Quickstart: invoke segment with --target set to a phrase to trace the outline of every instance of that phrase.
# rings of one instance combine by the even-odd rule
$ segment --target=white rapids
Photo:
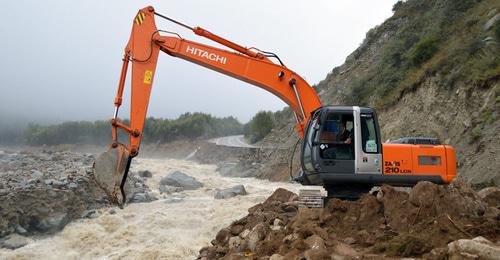
[[[203,165],[187,161],[168,159],[134,159],[132,170],[148,170],[153,173],[153,177],[147,180],[148,187],[157,192],[161,177],[175,170],[180,170],[204,183],[204,187],[191,191],[184,191],[179,194],[166,196],[158,194],[159,200],[149,203],[142,203],[130,204],[124,209],[114,208],[108,208],[100,210],[101,215],[94,219],[84,219],[75,221],[66,226],[62,231],[53,236],[39,239],[32,239],[29,244],[16,250],[0,249],[0,259],[196,259],[199,249],[210,244],[217,231],[228,225],[233,221],[246,215],[248,208],[265,200],[277,187],[282,187],[298,193],[301,186],[297,184],[279,183],[251,178],[238,178],[222,177],[216,170],[216,165]],[[243,184],[249,195],[220,200],[213,199],[216,188],[224,188],[231,187],[238,184]],[[184,198],[179,202],[172,202],[172,196]],[[111,214],[113,210],[117,213]]]

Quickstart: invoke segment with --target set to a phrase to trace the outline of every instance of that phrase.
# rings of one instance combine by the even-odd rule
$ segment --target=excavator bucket
[[[124,189],[130,165],[131,158],[129,153],[125,146],[118,144],[118,146],[114,148],[110,148],[108,151],[103,153],[98,156],[94,163],[94,178],[100,188],[104,190],[110,201],[121,206],[126,202],[126,197]]]

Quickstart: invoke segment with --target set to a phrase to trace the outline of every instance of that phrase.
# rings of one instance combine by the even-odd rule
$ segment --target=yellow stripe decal
[[[135,22],[137,23],[135,24],[142,25],[143,21],[144,23],[145,18],[145,14],[143,13],[139,13],[136,17]]]

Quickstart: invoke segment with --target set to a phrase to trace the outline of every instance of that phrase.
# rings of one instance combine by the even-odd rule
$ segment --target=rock
[[[268,259],[271,260],[285,260],[285,257],[279,254],[274,254]]]
[[[26,229],[19,225],[16,227],[16,233],[21,234],[19,235],[24,235],[28,233]]]
[[[52,185],[53,181],[56,181],[52,179],[48,179],[43,182],[47,185]]]
[[[66,213],[61,213],[61,214],[54,216],[48,217],[40,221],[36,227],[39,230],[43,232],[53,232],[61,230],[69,221],[68,214]]]
[[[179,187],[177,187],[166,185],[160,185],[159,188],[160,193],[163,193],[170,194],[183,191],[183,188]]]
[[[230,238],[229,237],[228,245],[229,249],[238,248],[240,247],[242,239],[238,236],[234,236]]]
[[[228,243],[230,236],[231,238],[231,234],[230,230],[226,229],[221,229],[217,234],[215,238],[215,239],[219,245],[226,245],[224,244]]]
[[[240,233],[239,236],[244,239],[246,239],[250,232],[250,230],[246,229]]]
[[[78,188],[78,184],[71,182],[70,184],[69,182],[68,188],[73,189],[77,189]]]
[[[326,249],[325,243],[323,239],[320,236],[316,235],[312,235],[305,240],[305,243],[310,247],[308,248],[317,250],[322,249],[320,250]]]
[[[448,253],[451,259],[459,259],[471,256],[476,256],[480,259],[496,260],[500,259],[500,247],[493,244],[489,241],[482,237],[477,237],[473,239],[462,239],[452,242],[448,244]]]
[[[242,225],[236,224],[238,225],[235,225],[231,226],[230,230],[232,235],[237,236],[235,235],[239,235],[244,229],[244,226]]]
[[[276,218],[275,220],[274,218],[273,225],[272,224],[271,229],[276,231],[281,229],[282,227],[283,222],[278,218]]]
[[[304,254],[306,260],[318,260],[322,259],[329,260],[332,258],[326,249],[308,249]]]
[[[483,27],[483,31],[485,31],[485,32],[491,29],[500,19],[500,13],[497,14],[487,21]]]
[[[298,203],[296,202],[286,202],[281,205],[282,210],[285,212],[289,212],[289,213],[293,212],[297,212],[298,210]]]
[[[255,252],[256,248],[258,242],[264,239],[269,231],[269,226],[263,223],[259,223],[252,229],[248,235],[247,239],[250,251]]]
[[[132,198],[131,201],[132,202],[140,203],[143,202],[147,202],[147,195],[144,193],[135,193]]]
[[[486,37],[481,41],[487,44],[495,43],[494,42],[494,38],[490,36]]]
[[[359,255],[354,248],[346,244],[340,243],[334,246],[334,252],[343,256],[355,257],[355,256]]]
[[[487,13],[487,17],[490,17],[496,14],[497,12],[497,10],[498,9],[494,8],[492,9]]]
[[[499,209],[495,207],[488,207],[485,212],[484,215],[484,217],[492,219],[500,219],[500,209]]]
[[[1,240],[0,241],[0,248],[4,248],[11,249],[13,250],[24,246],[28,244],[28,240],[26,237],[16,234],[12,234]]]
[[[54,188],[63,188],[66,184],[66,183],[61,181],[55,180],[53,180],[51,184]]]
[[[282,242],[288,244],[292,242],[300,237],[297,233],[293,233],[288,235],[283,238]]]
[[[494,207],[500,206],[500,188],[496,187],[489,187],[481,190],[477,193],[480,198],[489,205],[489,206]]]
[[[108,213],[111,215],[112,215],[116,214],[116,210],[114,209],[110,209]]]
[[[180,187],[186,190],[194,190],[199,188],[203,186],[203,184],[192,177],[184,173],[177,171],[174,172],[161,178],[160,183],[162,185],[167,185],[176,187]]]
[[[244,185],[237,185],[235,186],[230,188],[219,190],[218,188],[214,197],[216,199],[225,199],[233,197],[240,195],[246,195],[247,193],[244,187]]]
[[[37,170],[33,170],[31,174],[31,177],[34,179],[39,179],[43,177],[43,173]]]
[[[99,213],[95,210],[86,210],[82,213],[81,217],[84,218],[88,218],[93,219],[99,217]]]
[[[348,237],[343,240],[346,244],[351,245],[356,243],[356,240],[355,239],[351,237]]]
[[[150,202],[156,200],[157,200],[157,198],[148,193],[139,192],[134,194],[130,202],[139,203],[143,203]]]
[[[434,196],[436,196],[438,189],[437,185],[427,181],[423,181],[416,183],[418,184],[414,186],[409,195],[409,201],[414,205],[418,207],[423,206],[428,206],[432,204],[434,200]]]
[[[272,201],[286,202],[290,202],[294,200],[294,198],[297,198],[297,195],[294,193],[282,188],[278,188],[269,198],[268,197],[264,203],[268,203]]]
[[[165,203],[169,204],[172,203],[178,203],[183,201],[185,199],[182,197],[172,196],[174,197],[170,197],[165,200]]]
[[[146,170],[144,171],[140,171],[138,172],[138,176],[142,177],[143,178],[150,178],[152,177],[152,173],[150,171]]]

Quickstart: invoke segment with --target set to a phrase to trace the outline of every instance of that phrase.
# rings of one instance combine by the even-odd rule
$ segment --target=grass
[[[500,11],[500,4],[494,0],[410,0],[403,2],[399,2],[394,6],[395,14],[383,24],[369,31],[363,45],[352,55],[356,59],[362,59],[366,57],[367,45],[377,42],[377,38],[391,31],[391,35],[378,49],[377,58],[371,63],[369,68],[363,71],[347,82],[346,86],[350,91],[347,96],[346,103],[373,106],[380,109],[396,104],[405,93],[415,91],[423,83],[426,78],[436,76],[440,77],[440,87],[452,91],[459,81],[471,87],[488,85],[484,83],[500,74],[500,23],[487,33],[482,30],[483,25],[488,19],[485,14],[495,7]],[[492,44],[486,45],[482,40],[490,35],[499,39],[496,45]]]

